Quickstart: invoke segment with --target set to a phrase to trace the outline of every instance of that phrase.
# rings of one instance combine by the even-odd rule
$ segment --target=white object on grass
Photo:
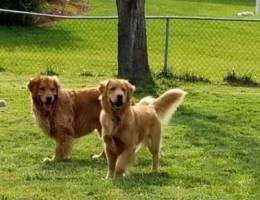
[[[243,11],[245,12],[241,12],[237,13],[237,16],[241,16],[239,17],[246,16],[252,16],[255,14],[253,12],[249,11]]]

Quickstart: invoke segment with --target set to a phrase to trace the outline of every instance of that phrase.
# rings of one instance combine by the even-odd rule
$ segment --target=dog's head
[[[57,78],[58,77],[42,76],[38,76],[34,78],[33,78],[29,81],[27,85],[32,95],[33,100],[35,104],[45,111],[48,112],[50,112],[53,108],[55,102],[56,102],[60,88],[59,82]]]
[[[108,107],[112,110],[115,111],[119,111],[131,105],[131,98],[135,89],[135,87],[126,80],[122,79],[111,79],[113,80],[108,80],[101,83],[99,89],[101,96],[102,106],[104,107]]]

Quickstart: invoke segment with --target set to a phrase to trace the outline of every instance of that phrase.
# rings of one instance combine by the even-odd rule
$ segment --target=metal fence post
[[[256,0],[256,14],[260,14],[260,0]]]
[[[166,22],[165,33],[165,43],[164,58],[164,67],[163,72],[164,74],[168,74],[168,50],[169,40],[170,22],[170,18],[166,18]]]

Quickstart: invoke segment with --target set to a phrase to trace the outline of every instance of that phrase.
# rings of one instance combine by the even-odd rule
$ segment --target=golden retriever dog
[[[28,89],[30,90],[32,98],[32,109],[40,128],[50,137],[56,141],[56,148],[55,155],[51,158],[47,158],[43,161],[60,161],[65,159],[70,154],[73,139],[86,135],[96,129],[101,133],[101,126],[99,120],[99,118],[101,107],[99,98],[100,94],[99,90],[94,88],[66,91],[61,88],[57,77],[43,76],[38,76],[31,79],[28,83]]]
[[[180,89],[170,89],[156,99],[151,97],[146,97],[140,100],[140,102],[135,105],[131,105],[131,97],[135,89],[135,87],[125,80],[121,79],[112,79],[104,82],[100,84],[101,100],[102,110],[100,116],[100,120],[102,127],[102,136],[104,143],[108,166],[107,178],[118,177],[123,176],[128,166],[133,160],[136,152],[141,144],[145,144],[151,153],[153,162],[152,167],[153,170],[158,171],[160,166],[159,157],[161,134],[162,125],[167,123],[178,107],[183,101],[186,94],[187,93]]]

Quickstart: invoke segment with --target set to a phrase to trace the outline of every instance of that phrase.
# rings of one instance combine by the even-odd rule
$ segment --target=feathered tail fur
[[[157,98],[150,97],[146,97],[140,100],[141,101],[137,104],[146,105],[153,105],[160,120],[162,124],[167,124],[171,117],[182,103],[186,94],[188,94],[186,92],[180,89],[170,89],[163,94]]]

